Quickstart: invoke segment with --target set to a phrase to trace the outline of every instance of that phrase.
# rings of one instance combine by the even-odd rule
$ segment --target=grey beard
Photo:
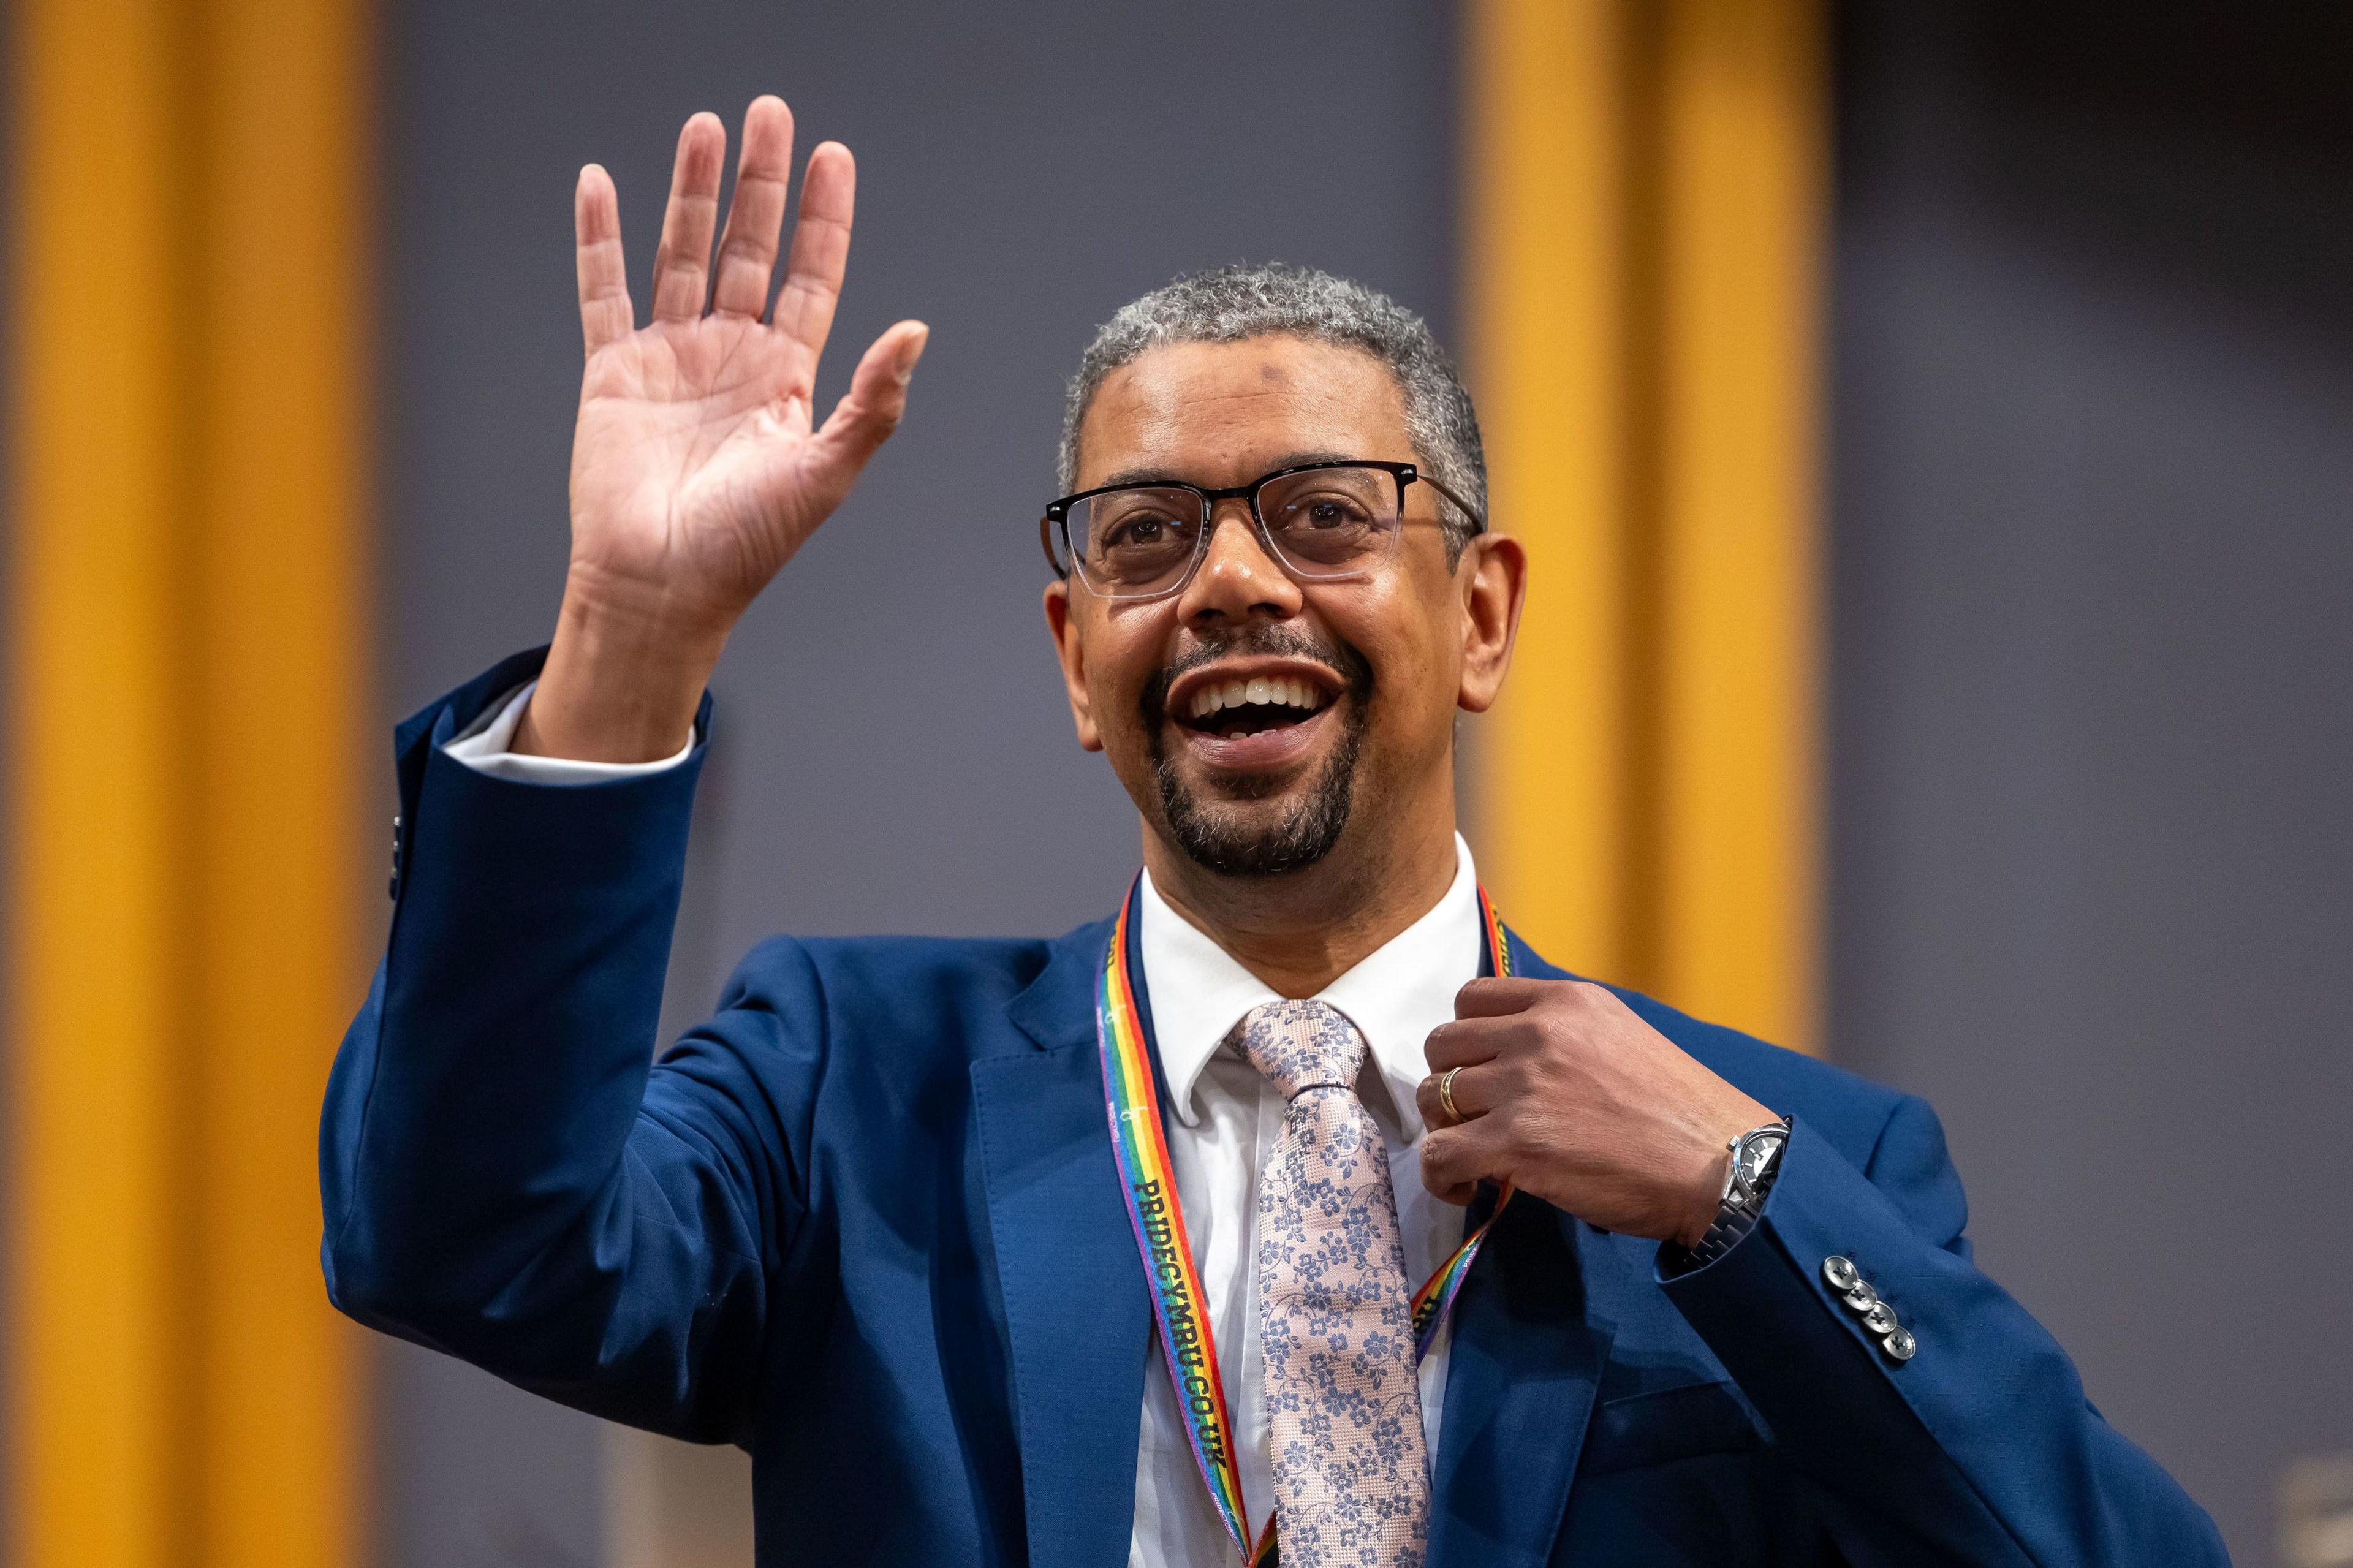
[[[1303,797],[1277,822],[1260,827],[1221,818],[1224,814],[1201,805],[1155,742],[1154,765],[1164,817],[1178,847],[1203,868],[1226,877],[1268,878],[1316,865],[1333,850],[1348,820],[1364,725],[1362,704],[1352,701],[1345,718],[1346,731]]]

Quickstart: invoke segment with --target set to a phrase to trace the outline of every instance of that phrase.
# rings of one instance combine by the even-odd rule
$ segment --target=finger
[[[814,367],[828,335],[846,267],[854,211],[855,163],[847,147],[828,141],[813,150],[806,174],[783,286],[774,311],[774,324],[801,345],[807,365]]]
[[[692,321],[702,314],[706,297],[709,262],[725,150],[724,129],[716,116],[704,110],[691,117],[681,130],[674,163],[673,174],[653,277],[652,313],[656,321]]]
[[[1451,1095],[1454,1108],[1452,1115],[1447,1111],[1442,1073],[1433,1073],[1420,1081],[1416,1089],[1417,1105],[1426,1127],[1436,1129],[1465,1124],[1493,1110],[1504,1098],[1497,1068],[1490,1063],[1453,1069]]]
[[[1553,982],[1520,978],[1483,977],[1470,982],[1456,994],[1455,1010],[1457,1018],[1497,1016],[1519,1013],[1532,1005]]]
[[[752,102],[745,114],[735,183],[715,265],[712,310],[756,318],[765,310],[786,207],[792,152],[793,121],[786,103],[773,95],[764,95]]]
[[[586,352],[591,355],[607,343],[627,336],[634,328],[633,308],[628,291],[616,189],[607,171],[593,163],[582,168],[575,188],[575,268]]]
[[[1471,1202],[1482,1179],[1501,1179],[1504,1173],[1493,1168],[1495,1158],[1487,1142],[1475,1128],[1467,1126],[1432,1131],[1424,1136],[1421,1145],[1422,1178],[1426,1190],[1444,1202],[1462,1207]]]
[[[828,467],[838,475],[842,492],[868,459],[897,426],[904,412],[909,380],[928,340],[928,325],[910,321],[893,324],[870,347],[853,374],[851,386],[815,437],[825,449]]]
[[[1417,1108],[1426,1129],[1435,1131],[1456,1125],[1460,1120],[1448,1114],[1442,1102],[1438,1074],[1424,1078],[1416,1089]]]
[[[1503,1040],[1494,1021],[1484,1019],[1467,1019],[1439,1025],[1426,1038],[1424,1054],[1433,1074],[1442,1073],[1451,1068],[1491,1061],[1503,1053]]]

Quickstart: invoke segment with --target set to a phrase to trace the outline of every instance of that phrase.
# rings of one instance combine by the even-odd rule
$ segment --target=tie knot
[[[1277,1000],[1251,1009],[1236,1026],[1234,1034],[1243,1056],[1289,1100],[1312,1087],[1331,1086],[1353,1092],[1365,1049],[1363,1038],[1345,1016],[1328,1004],[1313,1000]]]

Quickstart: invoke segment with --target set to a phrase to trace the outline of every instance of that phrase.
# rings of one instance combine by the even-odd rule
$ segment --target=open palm
[[[682,129],[653,278],[651,321],[638,327],[628,291],[616,191],[601,166],[583,169],[575,198],[578,288],[586,354],[571,473],[572,563],[567,591],[630,616],[724,630],[839,502],[903,412],[906,383],[927,331],[905,321],[886,331],[864,354],[845,397],[821,427],[812,420],[813,384],[844,272],[853,215],[855,170],[848,149],[828,142],[811,153],[783,283],[771,319],[765,312],[786,204],[793,139],[792,116],[781,100],[763,96],[746,110],[734,196],[712,258],[726,133],[714,115],[696,114]]]

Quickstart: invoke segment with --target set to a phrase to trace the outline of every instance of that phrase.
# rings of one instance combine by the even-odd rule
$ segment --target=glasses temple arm
[[[1050,515],[1041,517],[1039,526],[1039,537],[1040,544],[1051,569],[1058,577],[1068,577],[1069,570],[1056,552],[1052,541],[1054,521]]]
[[[1488,526],[1486,519],[1451,488],[1425,470],[1417,468],[1415,478],[1430,486],[1472,522],[1473,534],[1485,531]]]

